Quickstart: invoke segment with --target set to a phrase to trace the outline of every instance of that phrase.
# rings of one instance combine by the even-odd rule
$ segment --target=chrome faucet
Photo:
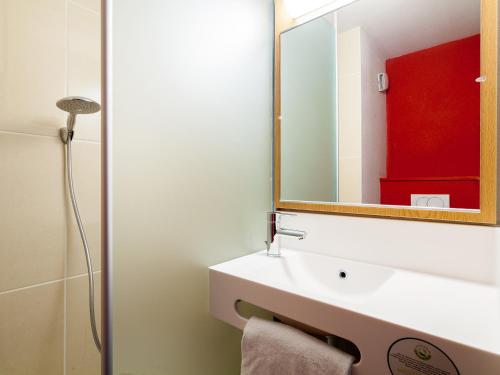
[[[285,228],[281,226],[281,220],[283,216],[296,216],[296,214],[285,213],[272,211],[267,213],[268,218],[267,233],[267,239],[265,242],[267,246],[267,255],[272,256],[279,257],[281,254],[281,249],[280,245],[279,236],[283,236],[292,237],[302,240],[306,237],[307,233],[304,231],[293,229]]]

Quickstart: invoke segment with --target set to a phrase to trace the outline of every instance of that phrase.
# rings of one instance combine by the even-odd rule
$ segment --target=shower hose
[[[77,222],[78,227],[83,245],[85,254],[88,275],[89,307],[90,320],[93,338],[97,350],[101,353],[101,344],[97,330],[95,311],[94,288],[94,277],[91,256],[87,239],[80,215],[75,194],[73,177],[72,172],[72,134],[69,133],[66,144],[66,163],[68,183],[71,200],[75,218]]]

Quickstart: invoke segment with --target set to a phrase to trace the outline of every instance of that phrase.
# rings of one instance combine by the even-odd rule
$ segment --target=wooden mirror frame
[[[281,201],[281,126],[280,122],[281,108],[281,62],[280,35],[287,30],[305,23],[321,15],[305,16],[294,20],[287,12],[283,0],[275,0],[275,67],[274,90],[275,99],[274,120],[274,203],[276,209],[308,212],[366,216],[405,219],[424,220],[476,224],[497,225],[499,221],[499,212],[498,165],[497,153],[498,135],[497,126],[498,112],[497,105],[498,95],[497,91],[498,83],[498,0],[481,0],[481,76],[487,76],[486,82],[481,83],[480,93],[481,97],[480,112],[480,210],[455,210],[420,208],[408,206],[389,206],[365,204],[348,204],[336,203],[292,201]]]

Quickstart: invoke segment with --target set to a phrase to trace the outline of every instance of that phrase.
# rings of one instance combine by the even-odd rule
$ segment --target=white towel
[[[242,358],[241,375],[349,375],[354,360],[352,356],[337,349],[301,331],[283,324],[269,321],[254,317],[250,319],[245,328],[242,341]]]

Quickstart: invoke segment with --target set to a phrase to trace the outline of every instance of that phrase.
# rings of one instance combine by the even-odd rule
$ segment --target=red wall
[[[474,81],[480,74],[480,35],[466,38],[388,60],[385,67],[391,84],[387,94],[387,179],[381,180],[381,204],[401,204],[387,201],[389,194],[384,194],[385,185],[394,179],[409,178],[407,179],[438,177],[441,184],[448,184],[442,177],[479,176],[480,164],[480,86]],[[474,188],[475,195],[470,201],[479,202],[478,189]],[[430,194],[435,191],[413,191],[413,193]],[[454,190],[459,189],[456,180],[453,185]],[[400,188],[402,193],[407,194],[408,189]],[[468,183],[463,188],[467,190]],[[394,191],[394,185],[389,190]]]
[[[381,179],[381,200],[382,204],[411,206],[411,194],[450,194],[450,207],[454,208],[475,209],[479,209],[479,181],[477,177],[469,177],[465,176],[460,178],[452,178],[408,179]]]

